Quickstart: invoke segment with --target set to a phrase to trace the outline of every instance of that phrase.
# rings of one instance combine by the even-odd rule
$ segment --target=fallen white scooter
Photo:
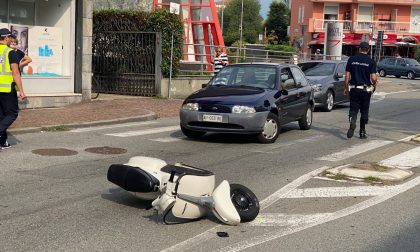
[[[180,223],[184,222],[188,220],[198,219],[206,215],[207,210],[211,210],[216,217],[222,222],[231,225],[237,225],[241,222],[248,222],[254,220],[259,212],[259,201],[253,192],[243,185],[235,184],[230,184],[225,180],[221,182],[219,186],[215,189],[215,176],[212,172],[187,165],[179,163],[171,165],[160,159],[149,157],[137,156],[131,158],[127,164],[115,164],[110,166],[108,172],[107,177],[109,181],[132,193],[138,198],[146,200],[153,200],[151,207],[155,209],[162,218],[163,222],[167,224]],[[167,221],[174,219],[178,221]]]

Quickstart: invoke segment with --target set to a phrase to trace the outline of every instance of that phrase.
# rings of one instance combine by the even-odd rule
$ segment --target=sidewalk
[[[102,125],[120,122],[120,123],[127,122],[152,120],[162,117],[167,117],[178,116],[180,107],[183,101],[180,99],[160,99],[152,97],[143,97],[112,95],[100,94],[99,98],[89,102],[69,105],[65,107],[56,108],[25,109],[20,111],[18,118],[9,129],[9,133],[22,133],[39,131],[43,128],[48,127],[65,125],[71,127],[82,127],[97,125]]]

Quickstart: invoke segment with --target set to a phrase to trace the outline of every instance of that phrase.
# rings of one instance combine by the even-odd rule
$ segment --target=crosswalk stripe
[[[344,150],[337,152],[318,158],[317,159],[317,160],[330,161],[339,161],[344,160],[353,156],[381,147],[389,144],[393,142],[394,141],[378,140],[373,140],[366,143],[358,144]]]
[[[404,169],[410,169],[415,167],[420,166],[420,146],[415,148],[407,151],[399,154],[399,155],[394,156],[380,162],[378,164],[383,165],[389,167]]]
[[[162,127],[150,129],[141,130],[133,131],[129,131],[121,133],[114,133],[104,134],[110,136],[122,137],[126,137],[137,136],[153,134],[166,132],[171,131],[179,130],[179,126],[169,126],[167,127]]]
[[[341,197],[367,197],[381,195],[390,191],[395,190],[398,186],[384,186],[380,187],[376,186],[356,186],[352,187],[330,187],[312,188],[296,189],[291,191],[282,198],[312,198]]]
[[[243,225],[250,226],[257,226],[261,227],[266,226],[270,226],[281,227],[307,224],[318,221],[318,220],[327,218],[327,217],[331,216],[331,213],[322,213],[306,215],[292,214],[286,215],[288,214],[276,213],[265,213],[258,215],[254,221],[245,224]]]
[[[128,123],[122,124],[111,125],[101,126],[97,126],[85,128],[81,128],[70,130],[69,132],[75,133],[79,133],[86,132],[102,130],[107,129],[121,128],[126,127],[141,126],[145,126],[150,125],[158,123],[154,121],[147,121],[145,122]]]
[[[185,138],[186,137],[164,137],[166,138],[161,138],[149,139],[149,140],[157,142],[161,142],[166,143],[179,141]]]

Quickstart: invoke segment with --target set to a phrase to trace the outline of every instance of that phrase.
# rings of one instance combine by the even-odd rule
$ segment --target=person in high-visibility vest
[[[19,110],[18,105],[17,91],[19,91],[19,96],[22,100],[26,98],[24,93],[20,76],[19,65],[19,58],[16,52],[12,49],[8,47],[10,40],[11,33],[9,29],[4,28],[0,30],[0,150],[11,147],[7,140],[7,130],[9,127],[17,118]]]

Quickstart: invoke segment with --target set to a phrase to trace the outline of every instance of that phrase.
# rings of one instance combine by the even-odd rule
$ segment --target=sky
[[[261,8],[260,13],[264,20],[267,18],[268,10],[269,12],[269,7],[272,1],[273,0],[259,0],[260,4],[261,4]]]

